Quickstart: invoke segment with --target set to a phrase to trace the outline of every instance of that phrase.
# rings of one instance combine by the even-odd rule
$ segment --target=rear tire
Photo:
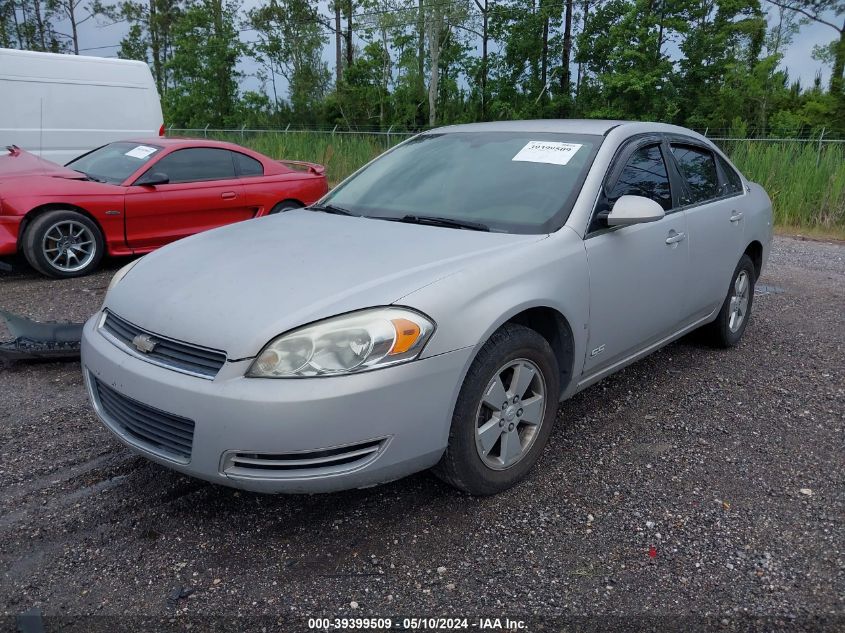
[[[33,268],[44,275],[55,278],[67,278],[85,276],[97,268],[104,254],[105,246],[103,235],[95,222],[83,214],[76,211],[66,210],[56,210],[44,213],[35,218],[27,228],[22,240],[22,249],[27,260]]]
[[[267,215],[272,215],[280,213],[299,208],[302,208],[302,204],[296,201],[290,200],[286,200],[275,205],[270,211]]]
[[[479,352],[466,376],[454,410],[447,450],[432,472],[445,482],[472,495],[490,495],[506,490],[523,479],[537,461],[551,432],[558,408],[559,394],[559,371],[556,358],[548,342],[534,330],[518,324],[506,324],[492,335]]]
[[[703,333],[708,342],[717,347],[727,348],[735,346],[739,343],[748,324],[750,318],[754,295],[754,289],[756,281],[754,264],[748,255],[743,255],[738,264],[731,279],[729,290],[716,320],[702,328]]]

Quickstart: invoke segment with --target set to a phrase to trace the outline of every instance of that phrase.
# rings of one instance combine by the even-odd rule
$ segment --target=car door
[[[670,139],[671,155],[684,181],[683,207],[687,220],[690,261],[690,281],[684,317],[690,323],[709,315],[723,303],[735,268],[745,248],[742,204],[744,191],[740,177],[724,160],[703,144],[682,137]]]
[[[182,148],[164,156],[150,167],[128,190],[125,200],[126,228],[127,243],[131,248],[140,249],[154,248],[195,233],[253,217],[255,211],[246,204],[241,183],[237,177],[231,153],[223,148]],[[143,183],[157,181],[166,176],[168,183],[149,185]]]
[[[588,345],[584,373],[593,374],[620,361],[678,330],[684,305],[689,263],[684,212],[677,210],[677,179],[667,168],[666,154],[669,148],[660,137],[645,137],[631,143],[618,154],[602,188],[585,241],[589,269],[590,301]],[[605,219],[615,201],[623,195],[637,195],[651,198],[661,205],[666,215],[659,221],[620,227],[608,227]]]

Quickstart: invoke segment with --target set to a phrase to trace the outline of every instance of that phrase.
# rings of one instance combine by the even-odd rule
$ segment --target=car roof
[[[551,119],[538,119],[532,120],[498,121],[453,125],[439,128],[430,131],[435,132],[480,132],[491,131],[514,132],[551,132],[593,134],[602,135],[622,123],[622,121],[600,120]]]
[[[498,131],[505,132],[525,132],[566,133],[592,135],[605,135],[616,128],[630,128],[631,133],[653,132],[678,133],[697,135],[690,130],[673,125],[660,123],[618,120],[580,119],[539,119],[533,120],[499,121],[465,124],[442,127],[429,131],[437,133]]]
[[[148,137],[146,138],[136,138],[126,139],[119,142],[124,142],[154,145],[165,148],[180,147],[212,147],[230,149],[243,149],[234,143],[209,139],[201,139],[174,137]]]

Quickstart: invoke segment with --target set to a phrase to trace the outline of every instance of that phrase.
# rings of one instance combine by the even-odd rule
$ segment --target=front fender
[[[91,197],[34,196],[27,198],[20,198],[15,201],[17,208],[23,210],[22,227],[24,231],[29,223],[38,215],[44,212],[54,210],[67,210],[79,212],[95,222],[102,232],[106,248],[106,252],[111,255],[127,253],[126,245],[124,237],[124,206],[122,196],[107,197],[103,196]]]
[[[525,310],[540,307],[555,309],[567,320],[573,335],[573,379],[563,395],[569,396],[583,370],[589,307],[589,283],[587,261],[583,241],[572,229],[566,227],[540,241],[521,245],[500,255],[489,255],[456,273],[401,298],[396,303],[416,308],[434,318],[437,328],[421,357],[429,357],[468,347],[473,347],[465,373],[478,351],[498,328]]]

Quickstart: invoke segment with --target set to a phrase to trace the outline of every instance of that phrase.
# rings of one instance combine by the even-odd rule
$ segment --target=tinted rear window
[[[739,175],[722,157],[717,155],[717,159],[720,165],[721,170],[725,177],[725,182],[723,186],[723,194],[728,195],[737,194],[742,192],[742,182]]]
[[[673,154],[688,185],[692,203],[702,202],[719,196],[719,181],[715,162],[712,152],[698,147],[672,144],[672,150]]]
[[[164,157],[154,166],[153,171],[167,174],[170,183],[176,183],[230,179],[236,178],[231,154],[228,150],[212,148],[190,148],[176,151]]]
[[[263,175],[264,173],[263,165],[259,161],[239,152],[232,152],[235,162],[238,175],[242,177],[259,176]]]

